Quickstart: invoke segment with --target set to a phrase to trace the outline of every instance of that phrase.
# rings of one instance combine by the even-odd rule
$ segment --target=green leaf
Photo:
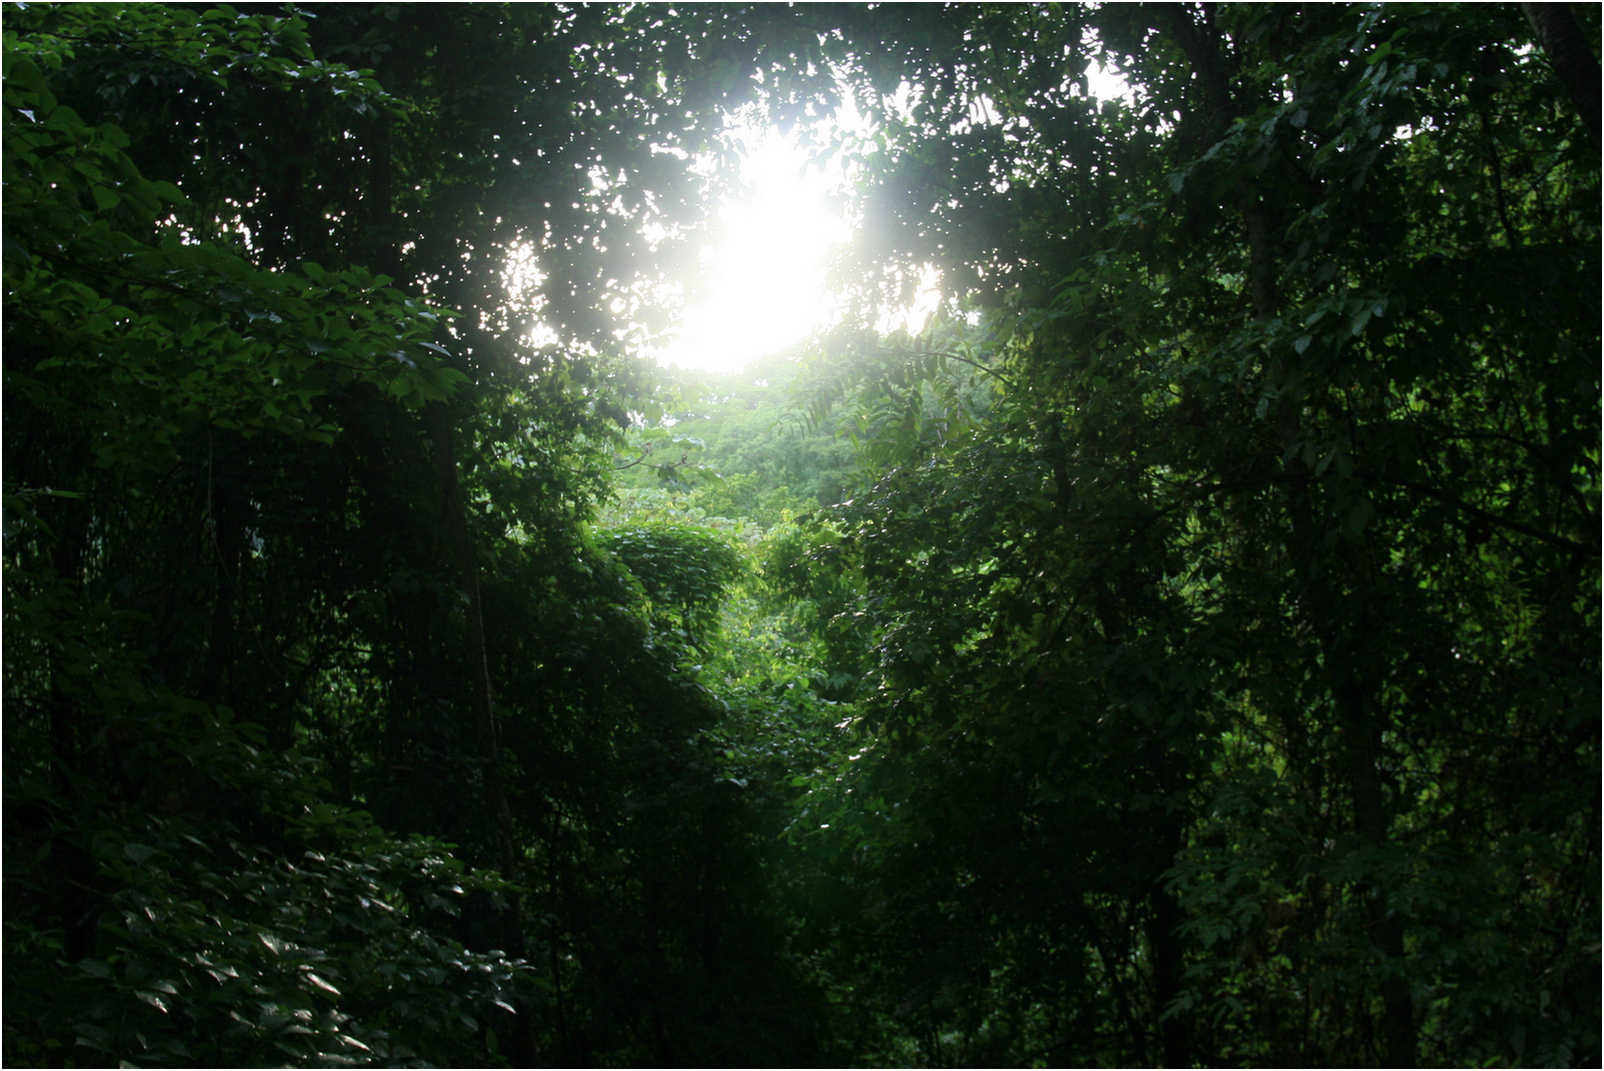
[[[302,979],[311,986],[316,989],[336,997],[341,996],[340,991],[313,971],[302,969]]]
[[[134,995],[143,1002],[165,1015],[169,1013],[167,1005],[157,993],[146,990],[136,990]]]

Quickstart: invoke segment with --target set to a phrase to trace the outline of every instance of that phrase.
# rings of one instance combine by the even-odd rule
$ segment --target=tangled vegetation
[[[1599,13],[1552,5],[227,5],[8,5],[4,11],[4,1060],[9,1066],[1597,1065],[1600,1059]],[[853,313],[804,347],[725,378],[661,372],[645,358],[730,155],[722,119],[743,110],[788,126],[829,114],[849,95],[869,126],[857,143]],[[942,308],[915,336],[871,326],[921,271],[940,275]],[[1092,69],[1119,72],[1127,92],[1094,96]]]

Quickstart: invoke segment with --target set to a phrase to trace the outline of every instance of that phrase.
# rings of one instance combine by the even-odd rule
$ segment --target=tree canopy
[[[11,4],[4,9],[4,1060],[20,1065],[1596,1065],[1600,1058],[1600,249],[1599,12],[1558,5],[85,5]],[[836,135],[856,175],[852,313],[800,350],[724,379],[663,373],[648,358],[694,281],[694,241],[728,175],[734,115],[805,127],[850,99],[865,125]],[[941,311],[916,335],[877,327],[921,274],[940,277]]]

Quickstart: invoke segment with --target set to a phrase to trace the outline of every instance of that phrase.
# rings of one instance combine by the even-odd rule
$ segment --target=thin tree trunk
[[[442,402],[427,406],[425,421],[435,458],[442,513],[441,521],[451,565],[467,598],[466,672],[476,743],[479,751],[485,790],[485,801],[495,821],[495,834],[498,862],[506,878],[514,879],[516,864],[510,808],[505,793],[499,760],[499,733],[495,715],[486,646],[479,572],[466,522],[466,508],[457,474],[450,412]]]
[[[1164,1018],[1167,1008],[1181,992],[1184,978],[1184,960],[1178,932],[1183,919],[1182,908],[1176,898],[1165,886],[1161,877],[1154,880],[1149,895],[1148,943],[1152,956],[1153,989],[1163,1062],[1166,1067],[1189,1067],[1194,1063],[1188,1017],[1179,1014]],[[1180,851],[1182,832],[1178,823],[1171,823],[1163,832],[1167,842],[1163,847],[1163,857],[1173,861]]]
[[[1354,830],[1363,844],[1381,847],[1389,840],[1390,822],[1377,761],[1381,748],[1381,726],[1372,701],[1379,686],[1382,667],[1360,649],[1368,650],[1366,593],[1344,594],[1334,573],[1343,563],[1319,560],[1319,531],[1308,473],[1300,470],[1299,452],[1294,449],[1304,435],[1298,398],[1284,393],[1278,399],[1275,420],[1280,446],[1296,479],[1288,486],[1288,508],[1296,554],[1295,568],[1311,596],[1311,625],[1319,639],[1345,747],[1345,772],[1354,816]],[[1381,888],[1369,878],[1358,883],[1373,941],[1391,970],[1382,987],[1381,1056],[1391,1066],[1414,1066],[1417,1057],[1412,999],[1403,970],[1405,936],[1402,920],[1387,914]],[[1204,91],[1204,121],[1212,124],[1215,137],[1222,136],[1241,109],[1230,93],[1220,39],[1213,25],[1212,5],[1203,4],[1201,27],[1182,4],[1167,8],[1170,27],[1197,74]],[[1244,219],[1249,255],[1249,297],[1255,318],[1273,318],[1280,310],[1276,247],[1281,229],[1252,191],[1244,191],[1237,205]],[[1289,379],[1283,357],[1270,361],[1270,381],[1283,384]],[[1370,579],[1362,561],[1348,561],[1356,586]]]
[[[447,551],[467,598],[465,667],[484,788],[484,801],[493,818],[496,855],[502,876],[517,884],[521,879],[511,813],[500,762],[500,739],[489,667],[479,570],[466,520],[466,504],[458,477],[449,409],[442,403],[433,403],[425,411],[425,422],[435,455]],[[526,1007],[511,1026],[511,1055],[518,1064],[539,1063],[535,1024]],[[511,955],[522,956],[525,948],[520,896],[514,892],[500,918],[502,947]]]

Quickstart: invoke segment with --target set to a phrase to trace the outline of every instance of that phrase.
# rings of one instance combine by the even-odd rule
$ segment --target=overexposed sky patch
[[[810,163],[795,139],[771,130],[748,131],[741,173],[747,194],[719,208],[697,263],[699,297],[686,308],[676,339],[660,354],[665,363],[716,371],[733,371],[756,358],[796,343],[827,321],[836,310],[825,283],[831,258],[852,236],[844,216],[840,174]]]
[[[684,281],[690,298],[670,342],[657,354],[663,363],[718,372],[734,372],[756,359],[794,345],[830,322],[840,310],[827,282],[831,262],[853,238],[843,161],[837,156],[822,164],[812,162],[794,132],[786,136],[771,128],[750,126],[732,132],[744,143],[741,178],[746,193],[720,206],[694,264],[698,278]],[[939,303],[939,276],[932,268],[923,270],[911,308],[886,310],[877,326],[883,331],[904,329],[917,334]],[[1131,99],[1124,77],[1094,65],[1087,74],[1094,97]],[[870,126],[853,105],[850,94],[843,94],[842,106],[824,127],[866,135]]]

